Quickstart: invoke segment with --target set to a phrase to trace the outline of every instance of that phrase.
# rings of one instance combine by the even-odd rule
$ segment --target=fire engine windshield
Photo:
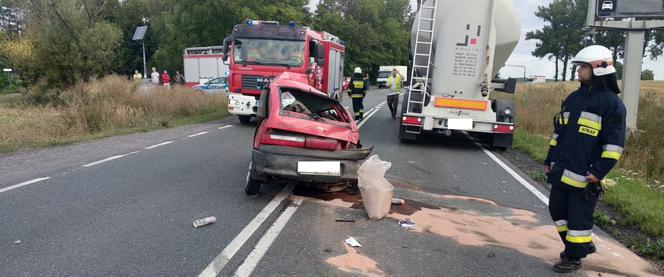
[[[282,66],[299,67],[303,65],[304,59],[304,51],[305,41],[299,41],[278,40],[264,39],[238,39],[235,41],[234,58],[234,62],[240,64],[251,64],[277,66]]]

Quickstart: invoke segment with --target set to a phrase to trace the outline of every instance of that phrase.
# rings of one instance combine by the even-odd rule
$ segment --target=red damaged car
[[[262,183],[287,182],[301,184],[323,189],[342,184],[354,184],[357,180],[357,171],[359,167],[359,161],[364,159],[371,153],[372,148],[362,148],[359,142],[359,130],[353,118],[343,106],[336,100],[308,85],[307,75],[295,73],[285,72],[275,78],[260,97],[257,111],[258,125],[254,137],[252,158],[244,191],[249,195],[256,195]]]

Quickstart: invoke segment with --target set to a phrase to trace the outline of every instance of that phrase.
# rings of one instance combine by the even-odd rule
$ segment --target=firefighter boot
[[[593,242],[590,242],[587,247],[588,249],[587,255],[588,253],[588,255],[592,254],[596,252],[596,248]],[[564,251],[560,252],[560,259],[563,260],[567,258]]]
[[[572,272],[579,269],[581,266],[581,259],[575,258],[565,258],[559,262],[554,265],[553,269],[555,272],[562,273],[567,273]]]

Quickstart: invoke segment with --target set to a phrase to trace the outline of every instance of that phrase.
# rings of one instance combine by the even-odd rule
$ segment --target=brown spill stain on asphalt
[[[306,197],[307,201],[331,206],[339,207],[350,208],[357,203],[361,201],[360,199],[360,195],[353,195],[344,191],[334,192],[326,192],[322,190],[318,190],[310,188],[302,187],[297,187],[292,194],[301,196]]]
[[[484,246],[491,245],[515,250],[527,255],[543,259],[551,265],[559,260],[558,256],[563,247],[554,225],[536,225],[537,221],[534,213],[525,210],[502,208],[508,212],[503,211],[497,215],[485,215],[472,211],[466,211],[457,209],[421,207],[417,212],[402,214],[397,212],[389,213],[388,217],[398,220],[408,217],[416,223],[416,227],[411,231],[421,233],[429,233],[452,239],[463,245],[474,246]],[[616,274],[620,276],[657,276],[650,265],[635,254],[615,243],[601,238],[595,235],[594,240],[599,251],[584,260],[584,267],[588,271],[585,273],[595,276],[599,273],[606,274]],[[516,225],[514,220],[522,223]]]
[[[385,274],[378,267],[377,263],[373,260],[363,255],[359,254],[357,250],[347,245],[343,245],[348,253],[343,255],[329,258],[325,261],[329,264],[334,266],[340,270],[346,272],[350,273],[355,275],[356,274],[364,276],[384,276]]]
[[[463,245],[474,246],[484,246],[491,245],[515,250],[527,255],[545,260],[550,266],[559,261],[559,253],[564,247],[553,224],[541,225],[534,212],[525,210],[502,207],[495,202],[490,200],[465,196],[443,195],[419,191],[437,198],[484,205],[495,211],[489,215],[470,210],[462,210],[457,207],[432,205],[404,198],[405,205],[392,205],[391,210],[387,217],[397,220],[408,218],[416,222],[416,227],[410,231],[421,233],[428,233],[452,239]],[[594,235],[592,236],[598,251],[584,260],[583,267],[587,276],[662,276],[646,261],[616,242]],[[347,246],[348,254],[328,259],[327,262],[346,272],[371,276],[382,274],[373,260],[358,254],[356,250]],[[325,205],[357,209],[363,209],[362,201],[359,195],[351,195],[344,191],[331,193],[306,190],[295,194],[308,197],[309,201]]]

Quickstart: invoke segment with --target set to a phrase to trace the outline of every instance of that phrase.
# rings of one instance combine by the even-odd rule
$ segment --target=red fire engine
[[[342,88],[345,46],[339,38],[326,32],[314,31],[307,27],[297,27],[293,21],[286,26],[274,21],[261,21],[247,20],[246,24],[239,24],[234,27],[231,35],[224,39],[224,56],[229,66],[229,102],[228,109],[231,114],[237,114],[241,123],[248,123],[256,114],[258,100],[262,91],[274,77],[285,71],[304,74],[308,74],[310,84],[321,91],[326,92],[330,97],[340,99]]]

